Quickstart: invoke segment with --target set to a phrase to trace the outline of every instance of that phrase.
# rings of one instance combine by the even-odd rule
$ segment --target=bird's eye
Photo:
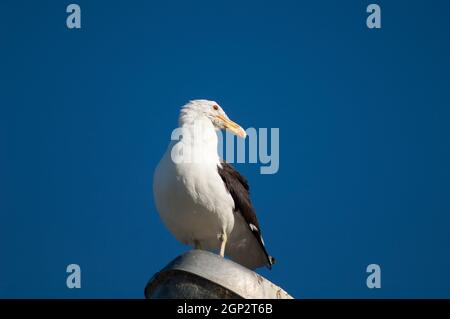
[[[219,105],[213,105],[213,109],[217,111],[219,107],[217,106]]]

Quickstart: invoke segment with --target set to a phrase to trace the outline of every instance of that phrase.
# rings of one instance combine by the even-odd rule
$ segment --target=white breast
[[[200,145],[186,137],[180,142],[172,142],[155,170],[153,185],[155,203],[161,218],[166,226],[179,241],[192,246],[197,242],[204,249],[212,250],[220,247],[219,235],[224,232],[228,235],[232,232],[234,224],[234,216],[233,212],[234,204],[232,197],[227,191],[217,171],[219,160],[217,153],[217,140],[206,150],[203,142],[201,151],[196,145]],[[176,144],[179,148],[181,142],[185,152],[189,151],[193,155],[197,154],[202,161],[175,163],[172,159],[171,153]],[[217,139],[216,132],[210,127],[215,139]]]

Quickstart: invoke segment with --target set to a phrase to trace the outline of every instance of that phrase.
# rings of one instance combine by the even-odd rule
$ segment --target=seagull
[[[219,104],[214,101],[204,100],[192,100],[182,107],[179,116],[179,126],[172,134],[172,140],[155,170],[153,180],[153,189],[155,204],[162,221],[178,241],[195,248],[216,252],[250,269],[254,269],[264,266],[271,268],[275,261],[267,252],[261,232],[260,226],[250,199],[249,186],[246,179],[231,165],[220,159],[218,152],[218,140],[217,131],[225,129],[242,138],[246,138],[246,132],[242,127],[230,120]]]

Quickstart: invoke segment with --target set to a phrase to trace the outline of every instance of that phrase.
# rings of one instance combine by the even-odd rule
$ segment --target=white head
[[[219,104],[214,101],[200,99],[198,100],[193,100],[183,106],[180,112],[179,123],[180,127],[189,122],[191,123],[196,121],[198,119],[209,119],[216,130],[227,129],[238,136],[245,138],[246,134],[245,130],[238,124],[230,120]]]

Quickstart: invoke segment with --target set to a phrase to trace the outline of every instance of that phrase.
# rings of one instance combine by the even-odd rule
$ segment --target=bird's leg
[[[220,237],[221,242],[220,255],[222,257],[224,257],[225,252],[225,248],[227,240],[227,235],[224,231]]]

